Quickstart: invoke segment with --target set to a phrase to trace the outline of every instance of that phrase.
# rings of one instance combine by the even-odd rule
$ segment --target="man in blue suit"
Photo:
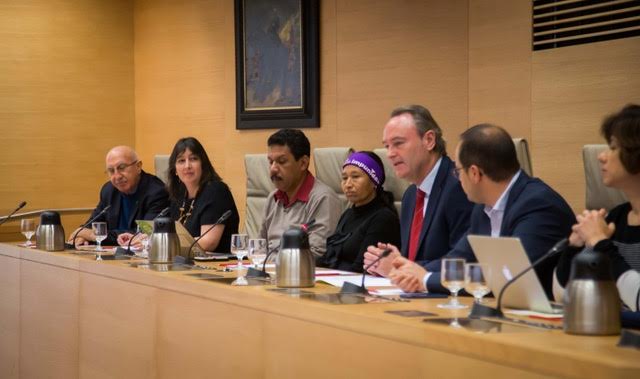
[[[471,211],[473,206],[467,199],[458,180],[452,174],[455,165],[447,155],[445,142],[440,128],[428,110],[421,105],[411,105],[394,109],[383,131],[383,143],[387,150],[387,156],[392,165],[397,176],[413,183],[403,195],[401,213],[401,254],[409,260],[425,265],[438,259],[452,249],[468,228]],[[369,271],[385,277],[392,268],[391,262],[400,252],[396,251]],[[370,247],[371,253],[365,253],[365,267],[377,257],[375,252],[386,247],[383,242],[376,247]]]
[[[539,179],[530,177],[520,169],[511,136],[503,129],[494,125],[482,124],[472,127],[463,133],[456,151],[457,158],[455,171],[468,198],[476,204],[471,215],[471,225],[466,235],[510,236],[519,237],[529,257],[532,262],[543,255],[557,242],[569,234],[575,217],[571,209],[561,196]],[[389,275],[391,281],[407,292],[423,291],[448,292],[440,283],[440,262],[432,261],[422,267],[401,257],[394,260],[393,269]],[[476,259],[465,235],[444,258],[463,258],[468,262],[474,262]],[[551,298],[551,289],[554,260],[549,260],[537,267],[536,272],[547,294]]]

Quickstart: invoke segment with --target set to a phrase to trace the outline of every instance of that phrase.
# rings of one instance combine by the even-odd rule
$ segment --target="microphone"
[[[501,310],[502,299],[505,292],[508,287],[521,277],[547,259],[565,250],[569,244],[568,238],[564,238],[558,242],[542,256],[521,272],[505,283],[498,296],[497,304],[495,308],[480,304],[474,302],[472,309],[469,315],[469,318],[480,318],[485,317],[504,318],[504,314]]]
[[[131,246],[134,239],[138,234],[142,233],[142,230],[139,229],[131,236],[128,242],[126,250],[121,247],[117,247],[115,254],[116,256],[123,255],[130,255],[128,256],[134,255],[131,251]],[[154,219],[154,220],[158,218],[163,217],[169,212],[170,208],[171,207],[165,207]]]
[[[4,224],[6,222],[18,211],[23,208],[27,204],[26,201],[22,201],[11,213],[2,220],[0,221],[0,225]]]
[[[194,241],[190,246],[187,252],[187,257],[186,255],[185,259],[187,263],[191,261],[191,252],[193,248],[202,237],[208,233],[216,226],[221,224],[227,220],[231,215],[232,214],[231,210],[227,210],[226,212],[222,214],[216,222],[212,225],[203,233],[197,238]]]
[[[389,256],[391,252],[391,248],[385,248],[382,252],[373,262],[366,266],[365,266],[363,271],[361,285],[359,286],[349,282],[345,282],[341,288],[340,294],[353,294],[357,293],[365,295],[369,295],[369,293],[365,286],[365,279],[367,271],[370,268],[381,260]]]
[[[278,251],[280,244],[268,250],[267,254],[264,261],[263,260],[262,270],[255,269],[250,267],[247,271],[246,278],[270,278],[270,275],[266,271],[266,266],[268,259],[274,252]],[[307,235],[310,228],[314,226],[316,222],[316,218],[312,218],[312,219],[304,223],[300,224],[299,228]]]
[[[71,244],[65,243],[65,248],[74,249],[75,249],[75,242],[78,235],[81,230],[85,228],[93,222],[99,218],[106,213],[106,211],[110,209],[111,205],[109,204],[104,208],[94,217],[84,224],[81,225],[78,230],[74,233]]]

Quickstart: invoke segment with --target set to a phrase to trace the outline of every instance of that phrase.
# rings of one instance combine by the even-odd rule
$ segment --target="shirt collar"
[[[276,202],[281,202],[285,208],[287,208],[294,204],[297,200],[305,203],[309,201],[309,196],[314,184],[315,180],[314,176],[307,170],[307,175],[299,189],[292,199],[289,199],[285,191],[277,190],[274,196],[275,196]]]
[[[425,193],[425,197],[428,198],[435,182],[436,177],[439,170],[440,164],[441,166],[442,157],[440,157],[430,172],[418,187],[421,190]]]
[[[493,211],[500,211],[504,212],[508,198],[508,195],[512,187],[520,175],[521,170],[518,170],[511,180],[509,184],[498,199],[493,207],[486,205],[484,209],[487,214],[491,213]]]

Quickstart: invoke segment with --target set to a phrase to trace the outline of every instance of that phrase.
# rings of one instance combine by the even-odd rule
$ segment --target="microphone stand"
[[[0,221],[0,225],[4,224],[6,222],[17,212],[21,209],[27,204],[26,201],[22,201],[11,213],[2,220]]]
[[[359,286],[355,284],[349,282],[345,282],[341,288],[340,293],[343,294],[358,294],[369,295],[369,293],[365,286],[365,279],[367,271],[370,268],[381,260],[387,257],[391,252],[391,248],[385,248],[382,252],[373,262],[366,266],[363,270],[361,285]]]
[[[107,210],[110,209],[111,205],[109,204],[104,208],[94,217],[84,224],[81,225],[78,230],[74,233],[71,244],[65,243],[65,248],[71,249],[75,249],[75,242],[78,235],[82,229],[86,228],[86,227],[106,213]]]
[[[536,261],[507,282],[499,292],[496,308],[494,308],[474,302],[472,309],[469,315],[469,318],[479,319],[484,317],[499,318],[505,318],[501,308],[502,299],[505,292],[508,287],[521,277],[547,259],[563,251],[568,245],[568,239],[565,238],[556,243],[549,251],[539,258]]]
[[[219,225],[226,221],[232,214],[231,210],[228,210],[220,216],[219,219],[197,238],[194,241],[190,246],[187,252],[186,257],[182,257],[182,259],[178,258],[180,256],[175,256],[179,260],[174,259],[174,262],[179,263],[190,264],[192,263],[191,252],[194,247],[198,242],[203,237],[213,229],[214,227]],[[184,262],[180,262],[183,258]]]
[[[258,270],[250,267],[247,271],[246,278],[270,278],[270,275],[266,271],[266,264],[269,258],[272,254],[278,250],[280,243],[279,245],[269,249],[262,266],[262,270]],[[308,235],[310,228],[315,225],[317,219],[313,218],[307,222],[300,225],[300,229]]]
[[[131,246],[134,239],[138,234],[142,233],[142,231],[141,230],[137,230],[130,238],[128,242],[126,250],[121,247],[118,247],[115,252],[115,256],[125,255],[126,256],[132,256],[135,254],[131,252]],[[156,218],[163,217],[169,212],[170,208],[171,207],[166,207],[153,219],[155,220]]]

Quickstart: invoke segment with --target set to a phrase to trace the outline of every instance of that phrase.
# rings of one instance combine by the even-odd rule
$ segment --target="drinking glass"
[[[147,258],[148,258],[148,251],[150,239],[150,237],[146,232],[145,234],[144,228],[139,225],[137,227],[137,233],[139,233],[143,249],[141,252],[134,254],[140,257]]]
[[[32,237],[35,233],[35,220],[33,219],[22,219],[21,222],[21,231],[23,235],[27,238],[26,244],[24,245],[28,247],[32,245],[31,239]]]
[[[243,267],[242,260],[247,254],[248,244],[248,234],[232,234],[231,239],[231,244],[230,249],[232,254],[236,255],[238,261],[237,266],[237,279],[231,285],[246,285],[248,284],[245,277],[242,274]]]
[[[106,222],[92,222],[92,229],[94,233],[97,244],[96,249],[97,255],[96,260],[102,260],[101,256],[101,252],[103,251],[101,244],[102,241],[107,238],[107,226]]]
[[[267,246],[266,239],[257,238],[255,239],[249,239],[249,248],[248,253],[251,261],[256,269],[261,269],[262,264],[263,264],[266,257],[267,251]]]
[[[467,308],[467,306],[459,303],[457,296],[459,291],[464,287],[464,271],[465,259],[442,259],[441,264],[441,284],[451,292],[451,298],[448,303],[438,304],[438,308],[453,309],[460,309]]]
[[[491,276],[491,269],[488,265],[479,263],[467,263],[465,266],[465,290],[474,296],[475,302],[479,304],[482,303],[482,298],[490,292],[489,283]]]

